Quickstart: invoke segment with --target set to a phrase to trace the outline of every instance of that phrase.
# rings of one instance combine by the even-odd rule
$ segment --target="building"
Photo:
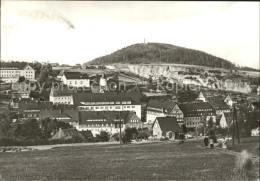
[[[51,119],[56,119],[58,121],[64,122],[69,124],[73,126],[77,125],[77,124],[79,121],[79,111],[76,109],[70,109],[66,108],[68,109],[58,109],[44,110],[40,110],[40,119],[50,118]]]
[[[49,101],[56,105],[57,104],[62,104],[73,105],[73,96],[72,96],[75,91],[73,89],[69,89],[67,86],[63,86],[59,87],[58,88],[53,86],[51,89],[49,97]]]
[[[67,129],[62,129],[60,128],[57,133],[56,133],[52,136],[52,140],[63,139],[78,139],[85,140],[85,138],[80,132],[73,128]]]
[[[187,128],[194,128],[202,124],[202,121],[207,121],[212,118],[213,122],[216,122],[216,115],[214,110],[210,103],[206,102],[202,102],[200,103],[188,103],[180,104],[179,106],[182,111],[184,115],[184,124],[185,124]]]
[[[172,102],[174,101],[165,101],[153,100],[153,99],[148,102],[146,112],[146,123],[149,124],[153,124],[157,116],[158,117],[164,117],[170,114],[175,106],[176,103]]]
[[[198,98],[195,100],[199,101],[206,102],[206,98],[202,92],[200,92]]]
[[[178,104],[175,104],[175,105],[169,114],[169,116],[173,116],[176,117],[177,121],[180,126],[183,124],[184,124],[184,114],[180,108]]]
[[[152,126],[152,128],[153,136],[159,139],[162,138],[166,137],[170,139],[174,139],[178,137],[178,134],[180,130],[180,127],[178,123],[177,124],[177,119],[174,117],[157,117],[154,122]]]
[[[216,121],[219,125],[221,128],[227,128],[229,125],[230,118],[230,114],[224,113],[220,114],[222,115],[217,115],[216,117]]]
[[[101,94],[97,93],[74,93],[73,96],[73,101],[75,106],[77,106],[80,111],[130,111],[135,112],[138,117],[141,118],[141,104],[140,95],[136,93],[118,93],[106,92]]]
[[[142,128],[142,123],[139,117],[137,117],[135,113],[128,111],[124,111],[120,112],[116,111],[82,111],[79,113],[80,117],[80,121],[76,126],[75,124],[76,129],[82,131],[89,130],[91,131],[93,135],[99,134],[101,130],[102,131],[106,131],[112,134],[117,133],[120,131],[120,126],[122,131],[127,127],[131,127]]]
[[[62,76],[62,82],[66,85],[74,87],[88,87],[89,89],[90,85],[90,80],[88,76],[88,74],[79,72],[64,72]]]
[[[232,96],[228,95],[227,96],[224,100],[224,102],[226,102],[228,106],[232,107],[234,102],[231,97]]]
[[[20,76],[24,76],[25,78],[29,80],[31,79],[35,79],[35,70],[28,64],[24,62],[1,62],[0,71],[0,79],[5,82],[10,83],[17,82]]]
[[[216,112],[216,115],[222,115],[223,113],[227,113],[231,112],[231,110],[229,106],[228,106],[226,102],[222,101],[220,102],[214,102],[210,103],[212,107],[213,107]]]
[[[18,114],[20,119],[39,119],[40,117],[40,111],[43,110],[49,110],[53,109],[53,104],[52,102],[42,101],[43,102],[36,100],[31,100],[27,101],[22,101],[18,103]]]

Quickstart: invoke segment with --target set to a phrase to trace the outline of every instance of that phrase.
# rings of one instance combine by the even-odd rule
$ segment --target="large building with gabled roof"
[[[0,69],[0,79],[5,82],[10,83],[17,82],[20,76],[24,76],[27,80],[35,79],[35,71],[28,63],[22,62],[1,62]]]

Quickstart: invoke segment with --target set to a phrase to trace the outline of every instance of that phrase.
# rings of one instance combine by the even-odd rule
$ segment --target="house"
[[[230,126],[231,116],[231,114],[229,113],[223,113],[220,115],[216,115],[216,123],[219,124],[220,127],[222,128],[226,128]]]
[[[62,139],[80,139],[85,140],[84,136],[78,131],[77,130],[73,128],[67,129],[62,129],[60,128],[52,137],[51,139],[53,140]]]
[[[50,118],[51,119],[55,119],[62,122],[68,123],[73,126],[75,126],[79,121],[79,111],[76,109],[52,109],[50,110],[40,110],[40,119]]]
[[[206,102],[206,98],[202,92],[200,92],[199,95],[196,100],[203,101],[201,102]]]
[[[51,101],[54,105],[61,104],[73,105],[73,96],[72,96],[75,91],[73,89],[69,89],[67,86],[55,87],[53,86],[51,89],[49,97],[50,103]]]
[[[1,62],[0,71],[0,80],[1,80],[5,82],[10,83],[17,82],[17,81],[20,76],[24,76],[24,77],[29,80],[35,78],[35,71],[28,63],[22,62]]]
[[[173,116],[176,117],[177,121],[180,126],[183,124],[184,124],[184,114],[180,108],[178,104],[175,104],[175,105],[169,114],[169,116]]]
[[[176,103],[172,101],[163,101],[151,99],[148,103],[147,105],[146,118],[146,123],[149,124],[153,124],[157,116],[158,117],[163,117],[169,115],[172,111],[175,106]]]
[[[227,96],[224,100],[224,102],[226,102],[228,106],[232,107],[234,102],[231,97],[232,96],[228,95]]]
[[[52,102],[42,101],[35,100],[32,100],[28,101],[23,101],[18,103],[18,114],[21,120],[22,119],[39,119],[40,117],[40,111],[43,110],[51,110],[53,108],[53,104]]]
[[[62,82],[66,85],[74,87],[88,87],[89,89],[90,85],[90,80],[88,74],[79,72],[64,72],[62,76]]]
[[[212,107],[213,107],[216,112],[216,115],[222,115],[223,113],[227,113],[231,112],[231,110],[229,106],[228,106],[226,102],[222,101],[220,102],[214,102],[210,103]]]
[[[11,98],[10,101],[10,107],[14,109],[18,109],[19,105],[19,102],[27,102],[35,100],[33,101],[39,101],[39,99],[31,98],[23,98],[19,97],[21,98]]]
[[[141,118],[141,105],[140,94],[132,92],[133,93],[118,93],[106,92],[101,94],[97,93],[74,93],[73,96],[73,101],[75,106],[77,106],[79,111],[130,111],[135,112],[138,117]]]
[[[207,121],[212,118],[213,122],[216,122],[216,114],[213,108],[210,103],[206,102],[201,102],[199,103],[188,103],[180,104],[179,106],[182,111],[184,115],[184,124],[185,124],[187,128],[195,128],[200,125],[201,125],[203,120]]]
[[[142,123],[139,117],[137,117],[135,113],[128,111],[81,111],[79,114],[80,118],[80,122],[76,125],[75,126],[77,130],[82,131],[89,130],[95,135],[100,133],[100,131],[106,131],[112,134],[117,133],[120,131],[120,126],[122,131],[127,127],[133,127],[142,128]]]
[[[178,134],[180,130],[180,127],[178,123],[177,124],[177,119],[174,117],[170,117],[166,116],[168,117],[157,117],[154,122],[152,126],[152,128],[153,136],[159,139],[165,137],[169,138],[170,139],[174,139],[178,137]]]

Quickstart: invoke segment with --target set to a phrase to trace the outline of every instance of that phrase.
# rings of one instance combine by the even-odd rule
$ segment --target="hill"
[[[184,64],[195,65],[199,65],[211,67],[224,68],[229,69],[237,67],[232,63],[226,60],[206,53],[201,51],[175,46],[170,44],[156,43],[149,43],[145,44],[136,44],[123,48],[108,55],[97,58],[89,62],[85,63],[85,65],[93,65],[108,64],[121,63],[132,64],[167,63]]]

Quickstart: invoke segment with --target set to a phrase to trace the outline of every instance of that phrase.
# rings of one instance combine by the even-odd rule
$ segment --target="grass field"
[[[231,180],[234,176],[232,171],[235,164],[235,156],[221,149],[208,149],[201,147],[202,141],[190,141],[179,145],[173,142],[167,142],[123,145],[121,149],[119,145],[99,145],[71,147],[62,147],[39,151],[29,152],[0,153],[0,171],[1,177],[5,180],[192,180]]]

